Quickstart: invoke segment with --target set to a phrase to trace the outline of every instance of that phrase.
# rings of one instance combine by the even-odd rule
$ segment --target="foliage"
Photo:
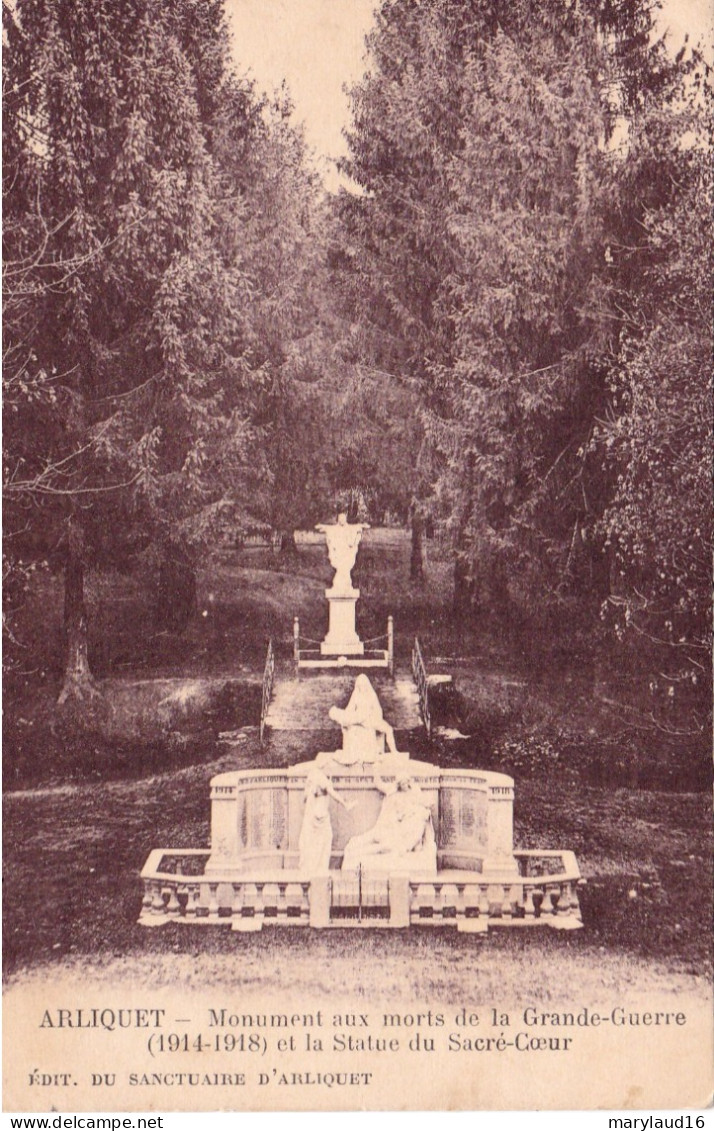
[[[675,666],[669,686],[686,678],[698,688],[700,723],[707,682],[699,649],[706,639],[708,588],[704,566],[711,533],[705,474],[712,446],[703,399],[708,395],[705,203],[693,145],[687,150],[684,131],[703,137],[702,108],[706,83],[696,53],[671,59],[653,33],[654,8],[646,2],[502,3],[498,0],[383,0],[369,44],[369,72],[351,92],[353,119],[346,169],[361,190],[340,204],[365,340],[389,340],[385,351],[413,377],[428,453],[420,493],[452,537],[457,597],[470,606],[508,616],[559,607],[595,632],[601,602],[620,608],[619,621],[684,650],[691,663]]]
[[[592,445],[614,471],[614,489],[599,522],[611,557],[611,587],[604,610],[619,636],[652,647],[661,660],[650,681],[655,724],[676,734],[678,725],[705,731],[708,718],[701,707],[710,697],[711,608],[710,579],[712,532],[711,458],[712,454],[711,282],[712,262],[709,234],[712,202],[712,170],[701,121],[689,110],[664,122],[657,118],[643,123],[642,134],[632,140],[632,157],[651,161],[658,148],[678,156],[671,173],[674,203],[648,209],[641,222],[641,285],[629,297],[628,319],[617,362],[610,372],[608,413],[594,429]]]
[[[189,563],[196,553],[264,508],[270,477],[261,411],[296,333],[298,300],[305,277],[285,267],[299,265],[310,213],[304,148],[286,121],[286,105],[270,106],[231,71],[222,2],[134,0],[129,4],[22,0],[4,10],[7,37],[4,193],[6,202],[4,371],[6,439],[4,481],[12,562],[41,554],[62,567],[75,586],[71,602],[82,622],[82,569],[94,562],[128,563],[138,556]]]
[[[606,133],[606,119],[592,77],[599,56],[595,30],[586,20],[562,43],[554,41],[547,26],[523,45],[499,32],[465,68],[469,94],[464,106],[463,149],[448,165],[453,197],[449,215],[452,241],[458,253],[457,270],[445,286],[454,334],[454,362],[439,378],[449,389],[448,433],[434,421],[435,438],[448,457],[439,490],[460,544],[468,548],[471,573],[491,602],[504,599],[495,584],[525,587],[528,592],[561,586],[570,564],[569,546],[587,503],[581,488],[573,455],[587,431],[600,395],[598,376],[589,360],[602,340],[595,299],[602,255],[598,222],[600,143]],[[483,561],[487,576],[478,576]]]

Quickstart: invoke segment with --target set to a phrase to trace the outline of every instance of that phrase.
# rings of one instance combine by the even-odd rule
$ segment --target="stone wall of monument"
[[[224,872],[244,873],[253,869],[290,870],[297,868],[299,836],[303,818],[305,781],[313,762],[282,769],[258,771],[235,771],[214,777],[211,784],[211,853],[206,874]],[[432,764],[414,761],[406,763],[432,812],[433,827],[437,835],[438,869],[464,869],[479,872],[490,863],[513,859],[513,782],[507,775],[467,770],[443,770]],[[349,812],[333,801],[329,803],[332,828],[332,867],[338,869],[347,840],[374,827],[384,798],[374,785],[373,773],[354,767],[343,767],[329,776],[334,790],[356,804]]]

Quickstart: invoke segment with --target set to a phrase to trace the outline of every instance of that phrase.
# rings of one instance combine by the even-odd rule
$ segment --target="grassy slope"
[[[345,931],[295,938],[290,931],[266,931],[259,939],[237,937],[227,930],[188,928],[172,924],[153,932],[136,925],[142,895],[138,873],[151,847],[204,846],[209,838],[208,778],[237,764],[232,758],[134,782],[111,782],[14,793],[5,799],[7,932],[4,953],[8,970],[53,964],[120,961],[161,979],[175,976],[174,959],[183,955],[183,976],[191,980],[191,958],[214,956],[240,955],[256,977],[267,951],[271,968],[284,947],[318,963],[323,977],[364,986],[364,970],[355,971],[347,960],[357,940]],[[516,840],[521,847],[568,847],[574,849],[589,880],[583,899],[587,930],[566,935],[545,930],[491,932],[487,947],[503,961],[527,965],[536,983],[557,952],[584,969],[596,962],[610,979],[618,976],[631,986],[640,957],[655,958],[663,968],[679,975],[705,976],[709,966],[706,902],[710,883],[711,840],[707,828],[708,799],[702,795],[659,795],[578,787],[557,782],[546,786],[530,780],[517,789]],[[404,948],[404,962],[390,976],[400,990],[419,993],[430,983],[451,992],[467,970],[460,965],[478,943],[453,933],[423,930],[398,940],[381,932],[378,944],[380,969]],[[241,762],[249,766],[260,758],[255,736],[248,736]],[[376,944],[363,939],[358,945],[371,953]],[[370,962],[376,986],[383,976]]]
[[[274,929],[256,937],[174,925],[150,932],[136,925],[141,895],[138,872],[152,846],[206,846],[209,833],[208,781],[213,774],[237,766],[234,756],[130,780],[80,781],[8,794],[5,801],[5,965],[10,977],[58,971],[161,984],[235,983],[237,955],[242,986],[287,991],[294,981],[296,962],[306,988],[342,985],[346,994],[392,993],[403,998],[456,998],[475,983],[525,994],[531,984],[542,995],[571,994],[572,983],[647,989],[655,981],[674,988],[704,988],[710,969],[711,857],[710,800],[706,794],[658,793],[584,785],[564,766],[539,777],[516,773],[516,842],[519,847],[573,848],[589,881],[583,897],[586,930],[569,934],[540,930],[491,932],[486,940],[443,931],[307,933]],[[240,673],[255,680],[268,631],[289,648],[292,613],[299,610],[306,635],[324,632],[324,584],[329,575],[318,547],[304,547],[295,566],[276,569],[269,555],[254,551],[216,566],[203,579],[199,605],[207,610],[172,651],[166,639],[148,646],[142,632],[146,610],[127,588],[94,593],[99,620],[116,626],[115,657],[106,674],[146,678],[149,654],[157,674]],[[592,698],[593,677],[582,671],[569,684],[559,676],[529,681],[528,657],[510,652],[506,641],[461,640],[473,655],[458,681],[512,723],[542,722],[544,712],[613,741],[612,727]],[[402,649],[413,630],[425,637],[430,654],[453,655],[455,643],[449,633],[447,570],[431,561],[429,590],[411,590],[405,583],[407,545],[393,538],[361,553],[362,637],[378,635],[388,612],[394,611]],[[239,763],[246,766],[262,760],[254,731],[247,731]],[[29,725],[42,696],[29,684],[23,707]],[[464,756],[479,763],[479,751],[466,748]],[[125,597],[120,616],[115,594]],[[556,957],[560,977],[552,978]]]

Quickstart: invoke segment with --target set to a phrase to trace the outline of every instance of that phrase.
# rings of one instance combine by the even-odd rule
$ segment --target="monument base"
[[[519,871],[517,862],[513,856],[498,856],[496,857],[484,857],[482,864],[482,874],[492,880],[496,881],[501,878],[518,877]]]
[[[387,650],[366,650],[359,654],[331,653],[324,654],[318,650],[300,650],[297,660],[297,668],[302,669],[337,669],[350,667],[357,669],[390,669],[390,657]]]
[[[332,589],[324,591],[329,604],[329,623],[328,632],[320,647],[320,651],[323,656],[363,656],[364,646],[356,631],[356,602],[359,597],[359,590],[351,589],[339,594]]]
[[[513,850],[514,781],[508,775],[466,767],[449,769],[382,747],[394,745],[393,729],[382,714],[379,699],[366,676],[359,675],[346,708],[331,707],[329,717],[343,728],[343,748],[289,767],[234,770],[211,779],[211,849],[154,849],[143,868],[144,895],[140,922],[148,927],[169,922],[230,925],[237,932],[257,931],[272,923],[314,928],[452,926],[460,931],[479,932],[493,926],[549,925],[557,929],[576,929],[582,925],[577,889],[582,880],[573,852],[547,849]]]
[[[350,657],[362,657],[364,654],[364,644],[358,639],[353,642],[342,640],[332,640],[328,637],[320,644],[320,652],[323,657],[333,657],[337,658],[341,656]]]

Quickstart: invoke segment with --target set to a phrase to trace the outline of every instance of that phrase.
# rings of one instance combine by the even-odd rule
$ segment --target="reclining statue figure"
[[[418,851],[428,838],[431,846],[434,842],[430,808],[419,786],[408,773],[398,774],[395,782],[387,783],[375,774],[374,785],[385,795],[379,815],[372,829],[349,840],[345,847],[342,865],[343,871],[356,870],[361,866],[369,867],[370,860],[380,856],[397,858]]]

